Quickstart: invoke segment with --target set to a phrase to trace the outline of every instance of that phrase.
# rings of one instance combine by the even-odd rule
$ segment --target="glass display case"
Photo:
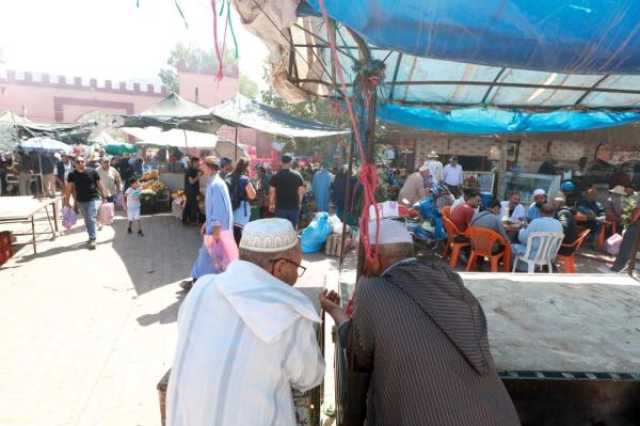
[[[495,179],[495,172],[473,171],[466,171],[462,174],[464,175],[465,186],[469,179],[471,178],[477,182],[479,186],[481,192],[493,193],[494,189]]]
[[[554,194],[560,190],[561,175],[545,175],[529,173],[523,173],[505,172],[499,180],[498,196],[503,200],[506,200],[511,192],[518,192],[521,196],[521,202],[526,206],[533,202],[533,197],[532,195],[535,190],[540,188],[546,191],[547,194]]]

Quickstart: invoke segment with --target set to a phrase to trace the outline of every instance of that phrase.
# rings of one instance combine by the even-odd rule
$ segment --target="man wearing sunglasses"
[[[100,181],[100,177],[95,170],[87,167],[84,157],[79,156],[75,159],[74,170],[68,176],[65,190],[64,205],[69,208],[71,195],[75,201],[75,206],[76,214],[79,209],[82,213],[89,238],[88,245],[90,250],[96,249],[96,217],[100,199],[106,200],[106,192]]]
[[[293,287],[303,270],[297,234],[287,219],[273,218],[250,222],[244,227],[240,246],[240,260],[231,263],[223,273],[202,276],[195,284],[181,306],[178,321],[178,343],[170,378],[167,399],[167,426],[242,425],[296,425],[296,416],[292,400],[291,388],[304,392],[320,384],[324,375],[324,362],[317,343],[315,327],[321,320],[311,300]]]

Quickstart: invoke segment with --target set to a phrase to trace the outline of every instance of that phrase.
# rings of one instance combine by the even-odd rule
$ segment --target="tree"
[[[158,75],[164,87],[171,92],[176,92],[179,90],[178,79],[178,69],[184,69],[195,72],[206,72],[215,73],[218,68],[219,63],[213,51],[208,51],[189,45],[178,43],[172,50],[169,55],[167,62],[168,67],[161,69]],[[227,50],[224,55],[223,62],[226,73],[237,73],[237,58]]]
[[[239,92],[243,95],[252,99],[256,98],[258,94],[258,86],[256,82],[255,82],[245,75],[241,74],[239,80]]]

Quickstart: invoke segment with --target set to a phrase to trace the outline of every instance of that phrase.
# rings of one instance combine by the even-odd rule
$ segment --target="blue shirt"
[[[222,230],[228,230],[232,229],[233,223],[233,213],[228,190],[228,186],[220,176],[217,174],[208,178],[205,196],[206,234],[211,234],[214,226],[220,226]]]

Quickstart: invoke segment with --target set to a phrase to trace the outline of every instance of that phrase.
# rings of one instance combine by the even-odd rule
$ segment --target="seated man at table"
[[[541,209],[543,205],[547,202],[546,193],[543,189],[536,189],[533,193],[534,202],[530,205],[527,214],[527,221],[531,222],[535,219],[541,217]]]
[[[509,241],[509,237],[502,223],[502,218],[499,214],[501,207],[501,203],[497,198],[493,198],[489,206],[489,208],[483,211],[476,213],[469,226],[490,229],[496,232],[506,239],[506,241]]]
[[[501,206],[500,214],[501,218],[508,217],[509,221],[513,223],[522,222],[526,220],[526,212],[524,207],[521,203],[521,195],[517,192],[511,193],[508,201],[502,201]]]
[[[593,188],[589,188],[584,194],[584,198],[580,200],[576,209],[587,217],[586,227],[591,230],[590,240],[594,240],[600,228],[601,220],[604,220],[605,214],[605,207],[597,199],[597,191]]]
[[[461,232],[464,232],[468,227],[476,212],[481,200],[478,190],[468,190],[465,194],[465,202],[454,209],[452,209],[451,215],[451,219]]]
[[[529,235],[535,233],[545,232],[546,233],[563,233],[563,228],[561,222],[554,218],[555,210],[551,204],[543,204],[540,210],[541,216],[535,219],[525,228],[520,231],[518,236],[519,244],[512,244],[512,251],[516,256],[525,254]],[[533,245],[531,256],[533,257],[537,251],[538,247]]]
[[[357,283],[352,318],[341,309],[339,295],[325,290],[321,296],[321,304],[337,323],[339,339],[348,353],[345,377],[347,398],[344,402],[344,425],[420,426],[425,425],[452,426],[515,426],[520,424],[517,413],[503,383],[498,377],[488,341],[486,319],[482,307],[457,274],[439,260],[416,260],[411,236],[402,223],[384,219],[380,224],[380,234],[376,240],[379,259]],[[376,235],[375,222],[371,222],[370,235]]]
[[[566,198],[562,193],[558,193],[553,196],[552,203],[556,211],[555,218],[561,223],[565,237],[562,244],[565,245],[570,245],[574,243],[578,236],[578,232],[574,213],[570,208],[566,206]],[[575,250],[575,247],[561,247],[558,254],[565,256],[571,256]]]

